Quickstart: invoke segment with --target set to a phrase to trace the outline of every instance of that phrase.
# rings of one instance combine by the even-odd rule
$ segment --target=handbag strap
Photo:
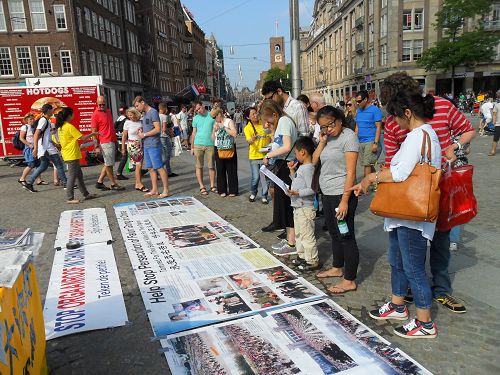
[[[421,158],[420,163],[426,162],[425,161],[425,156],[427,156],[427,163],[431,165],[431,160],[432,155],[431,150],[431,142],[430,135],[424,130],[422,130],[424,134],[423,133],[423,137],[421,149]],[[426,146],[427,148],[427,153],[426,150]]]

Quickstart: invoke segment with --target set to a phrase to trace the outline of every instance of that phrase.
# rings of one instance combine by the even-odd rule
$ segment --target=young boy
[[[315,167],[312,163],[312,156],[314,152],[314,141],[309,137],[300,137],[295,144],[295,153],[297,161],[290,161],[288,165],[292,182],[291,186],[288,192],[291,198],[291,204],[294,209],[294,221],[297,256],[292,262],[300,271],[312,271],[320,268],[315,235],[315,220],[316,212],[313,203],[315,192],[311,187]],[[301,163],[300,167],[296,170],[298,163]]]

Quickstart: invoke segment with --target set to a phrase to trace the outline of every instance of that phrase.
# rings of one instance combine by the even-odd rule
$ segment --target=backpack
[[[14,135],[12,139],[12,143],[14,148],[21,151],[24,150],[25,144],[21,141],[20,136],[20,130],[18,130]]]

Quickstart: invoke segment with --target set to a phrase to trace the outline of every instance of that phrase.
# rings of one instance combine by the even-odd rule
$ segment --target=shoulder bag
[[[219,159],[230,159],[235,155],[235,151],[234,138],[228,134],[224,128],[218,130],[217,135],[217,151]]]
[[[389,182],[379,183],[377,190],[370,206],[370,210],[376,215],[384,217],[425,222],[436,222],[439,213],[440,191],[439,186],[442,170],[431,165],[431,142],[429,134],[423,130],[424,135],[421,148],[421,160],[415,167],[411,174],[405,181],[399,182]],[[426,153],[426,143],[428,144]]]

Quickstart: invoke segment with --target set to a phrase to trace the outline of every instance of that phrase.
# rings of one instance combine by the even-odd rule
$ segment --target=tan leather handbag
[[[421,148],[421,161],[415,167],[411,174],[405,181],[399,182],[389,182],[379,183],[377,190],[370,206],[370,210],[376,215],[389,218],[418,221],[431,222],[435,222],[438,217],[440,197],[440,190],[439,186],[442,170],[431,165],[431,142],[429,134],[423,130],[424,135]],[[426,153],[426,142],[428,145]]]

